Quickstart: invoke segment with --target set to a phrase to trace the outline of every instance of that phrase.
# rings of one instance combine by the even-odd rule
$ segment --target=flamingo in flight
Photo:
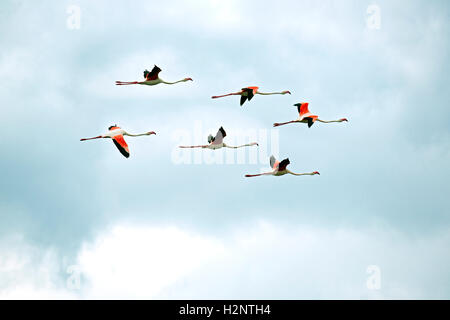
[[[175,84],[181,82],[192,81],[192,79],[190,78],[186,78],[173,82],[167,82],[159,78],[159,74],[161,71],[161,69],[155,65],[151,71],[145,70],[143,74],[144,74],[145,81],[136,81],[128,82],[116,81],[116,85],[131,85],[136,84],[143,85],[147,85],[151,86],[156,85],[162,83],[170,85]]]
[[[308,127],[310,127],[315,123],[313,122],[318,121],[324,123],[329,123],[338,122],[349,121],[345,118],[343,118],[336,120],[332,120],[328,121],[319,119],[317,115],[312,115],[308,109],[308,107],[309,103],[305,102],[302,103],[298,103],[293,105],[298,107],[297,108],[299,113],[299,118],[296,120],[280,123],[274,123],[273,126],[275,127],[292,123],[297,123],[295,122],[304,123],[308,123]]]
[[[130,156],[129,148],[123,136],[129,136],[133,137],[140,136],[156,134],[153,130],[145,133],[139,134],[131,134],[122,129],[116,125],[108,127],[108,132],[102,135],[90,138],[79,139],[83,141],[102,138],[111,138],[121,154],[127,158]]]
[[[320,175],[319,171],[315,171],[310,173],[295,173],[288,170],[287,167],[290,163],[289,159],[287,158],[281,161],[282,162],[278,161],[273,155],[270,158],[270,166],[272,167],[272,171],[264,173],[251,175],[249,174],[245,175],[245,177],[253,177],[266,175],[281,176],[287,174],[291,174],[296,176],[309,175]]]
[[[212,100],[213,99],[234,95],[241,95],[240,102],[241,107],[246,101],[246,100],[250,101],[253,97],[253,96],[257,94],[262,95],[270,95],[279,94],[283,95],[287,94],[291,94],[291,92],[286,90],[286,91],[277,92],[265,93],[258,91],[259,87],[255,86],[251,87],[246,87],[241,89],[241,91],[217,96],[212,96]]]
[[[234,148],[234,149],[248,146],[252,146],[254,145],[259,146],[258,143],[254,142],[251,143],[238,146],[232,146],[226,145],[223,141],[224,137],[226,137],[226,133],[222,126],[220,127],[215,137],[214,137],[210,134],[208,137],[208,143],[210,143],[206,145],[188,146],[180,146],[180,148],[202,148],[215,150],[223,147],[230,148]]]

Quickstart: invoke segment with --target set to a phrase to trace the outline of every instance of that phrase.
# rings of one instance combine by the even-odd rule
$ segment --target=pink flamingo
[[[234,95],[239,95],[241,96],[240,103],[241,106],[245,103],[248,98],[249,102],[253,97],[253,96],[257,94],[262,95],[270,95],[279,94],[283,95],[287,94],[291,94],[290,91],[285,90],[287,91],[276,92],[266,93],[260,92],[258,91],[259,87],[254,86],[252,87],[246,87],[241,89],[241,91],[217,96],[212,96],[212,100],[213,99]]]
[[[324,123],[328,123],[337,122],[349,121],[345,118],[342,118],[337,120],[333,120],[327,121],[319,119],[317,115],[314,115],[309,112],[308,107],[309,103],[305,102],[302,103],[298,103],[293,105],[298,107],[297,108],[299,113],[299,118],[296,120],[280,123],[274,123],[273,126],[275,127],[292,123],[297,123],[295,122],[304,123],[308,123],[308,127],[310,127],[315,123],[313,122],[317,121]]]
[[[276,159],[273,155],[270,158],[270,166],[272,167],[272,171],[264,173],[251,175],[249,174],[245,175],[245,177],[253,177],[267,175],[277,176],[281,176],[287,174],[296,175],[294,176],[311,175],[320,175],[319,171],[315,171],[310,173],[295,173],[288,170],[287,167],[290,163],[289,159],[287,158],[281,161],[281,162],[277,160]]]
[[[220,127],[215,137],[214,137],[210,134],[208,137],[208,143],[210,143],[206,145],[186,146],[180,146],[180,148],[203,148],[215,150],[218,149],[225,147],[228,148],[235,148],[233,149],[249,146],[254,146],[254,145],[258,146],[258,143],[254,142],[251,143],[238,146],[232,146],[226,145],[223,141],[224,137],[226,137],[226,133],[222,126]]]
[[[175,84],[181,82],[192,81],[192,79],[190,78],[186,78],[173,82],[167,82],[158,77],[161,70],[160,68],[155,65],[150,73],[147,69],[144,71],[144,75],[145,81],[140,81],[142,82],[137,81],[129,82],[116,81],[116,85],[131,85],[135,84],[144,85],[149,85],[151,86],[156,85],[162,83],[170,85]]]
[[[140,136],[156,134],[154,131],[152,131],[140,134],[131,134],[122,129],[116,125],[108,127],[109,132],[99,136],[88,138],[80,139],[80,141],[84,141],[89,140],[103,138],[111,138],[121,154],[127,158],[130,156],[129,148],[124,138],[125,135],[133,137]]]

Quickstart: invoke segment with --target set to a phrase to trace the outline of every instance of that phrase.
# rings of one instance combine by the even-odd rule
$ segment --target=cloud
[[[223,255],[223,244],[214,239],[186,232],[174,227],[145,227],[115,226],[109,232],[98,237],[93,244],[85,244],[79,253],[77,262],[83,275],[88,281],[87,298],[113,298],[121,296],[129,298],[155,298],[161,295],[162,291],[189,275],[195,270],[219,256]]]
[[[378,297],[449,296],[431,273],[447,280],[442,250],[449,224],[449,203],[445,188],[449,179],[448,70],[447,4],[425,5],[418,1],[381,2],[381,30],[367,30],[365,23],[367,3],[334,1],[231,2],[207,1],[166,3],[144,1],[127,4],[80,0],[81,29],[66,29],[67,4],[48,1],[49,5],[27,2],[2,3],[2,29],[9,30],[0,41],[5,50],[0,56],[2,131],[0,167],[4,168],[0,185],[0,245],[12,234],[22,234],[19,246],[4,247],[3,261],[9,261],[3,280],[8,295],[65,294],[66,260],[86,265],[83,291],[70,291],[68,297],[102,296],[107,283],[93,263],[97,253],[120,268],[120,279],[125,279],[130,263],[113,259],[97,241],[103,236],[106,246],[118,239],[132,246],[125,238],[150,232],[170,242],[165,233],[194,247],[217,248],[220,254],[199,258],[200,264],[189,264],[188,272],[170,268],[174,279],[164,276],[160,282],[138,270],[146,284],[157,283],[148,294],[152,296],[212,296],[205,282],[211,283],[217,296],[265,294],[283,298],[291,284],[279,277],[269,277],[268,287],[259,287],[258,281],[275,271],[286,273],[300,288],[290,289],[293,297],[372,297],[364,289],[365,265],[381,259],[384,286]],[[171,138],[176,130],[190,132],[192,143],[201,143],[222,124],[227,131],[230,144],[238,141],[242,129],[272,130],[272,123],[296,118],[293,102],[310,101],[311,111],[327,119],[348,116],[349,124],[282,127],[279,132],[279,157],[290,157],[293,171],[319,170],[322,175],[313,179],[290,177],[245,180],[242,174],[258,172],[262,163],[231,165],[176,165],[170,157],[178,142]],[[79,143],[81,137],[100,134],[115,122],[131,132],[155,130],[159,135],[127,140],[133,156],[125,160],[110,141]],[[165,80],[191,76],[195,81],[174,86],[141,87],[115,87],[114,80],[136,80],[155,63],[162,67]],[[290,89],[293,95],[257,97],[241,108],[236,98],[211,100],[211,95],[235,91],[246,85],[257,85],[265,91]],[[125,257],[139,261],[152,270],[159,270],[174,262],[159,253],[158,269],[132,250],[129,256],[121,249]],[[349,267],[328,253],[327,246],[346,257],[355,255]],[[414,261],[415,278],[396,269],[393,262],[411,269],[406,260]],[[243,242],[251,236],[271,250],[255,245],[246,253]],[[308,234],[313,243],[319,258],[300,245]],[[379,220],[389,225],[395,232],[369,229]],[[424,245],[414,253],[410,239],[423,239]],[[351,239],[345,239],[333,232],[340,227]],[[325,281],[308,268],[318,265]],[[269,226],[252,227],[253,221],[264,220]],[[197,136],[194,122],[201,121],[203,131]],[[379,253],[380,259],[365,259],[369,252]],[[392,263],[384,262],[382,253],[392,254]],[[306,260],[295,260],[291,253],[296,250]],[[243,291],[235,278],[250,286]],[[192,154],[213,155],[196,149]],[[285,261],[285,268],[271,261]],[[143,253],[149,246],[137,245]],[[130,225],[119,224],[126,218]],[[328,264],[336,264],[338,273]],[[309,281],[302,274],[312,275]]]
[[[0,242],[0,299],[70,299],[76,297],[62,287],[61,289],[61,281],[59,277],[59,263],[58,256],[55,250],[51,248],[41,248],[26,242],[22,236],[18,235],[11,235],[6,238],[2,238]]]
[[[386,226],[360,230],[345,228],[332,228],[309,225],[290,225],[261,220],[219,234],[197,231],[185,227],[153,225],[117,224],[97,235],[93,241],[84,243],[78,253],[75,264],[81,273],[81,290],[69,290],[65,284],[69,275],[65,273],[62,279],[56,280],[63,264],[48,250],[40,251],[16,239],[11,250],[2,251],[0,268],[2,285],[0,296],[4,298],[34,298],[143,299],[353,299],[413,299],[448,298],[450,294],[448,290],[450,260],[446,254],[450,241],[449,232],[423,237],[410,237]],[[369,265],[377,265],[381,271],[381,289],[376,291],[367,289],[366,282],[370,275],[366,272]],[[30,257],[40,252],[39,262],[30,263]]]

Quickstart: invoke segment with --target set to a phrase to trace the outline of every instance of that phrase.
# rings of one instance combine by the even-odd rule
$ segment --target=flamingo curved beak
[[[148,135],[152,135],[152,134],[156,135],[156,132],[152,131],[148,132]]]

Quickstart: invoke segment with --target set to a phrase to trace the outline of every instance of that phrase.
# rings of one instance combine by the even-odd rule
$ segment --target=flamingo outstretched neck
[[[259,144],[255,142],[252,142],[252,143],[236,146],[230,146],[225,144],[222,146],[229,148],[233,148],[235,149],[248,146],[255,146],[253,145],[259,146]]]
[[[343,119],[333,120],[327,120],[329,121],[325,120],[318,119],[315,121],[318,121],[324,123],[342,122],[347,122],[349,121],[345,118],[341,118]]]
[[[131,134],[126,132],[126,133],[123,134],[129,136],[134,137],[148,135],[152,135],[152,134],[156,135],[156,132],[152,131],[148,131],[150,132],[147,132],[139,134]]]
[[[286,172],[292,175],[298,176],[307,175],[319,175],[321,174],[317,171],[312,172],[308,173],[295,173],[290,171],[286,169]]]
[[[258,91],[255,92],[255,94],[264,95],[271,95],[280,94],[282,95],[287,94],[291,94],[291,92],[287,90],[279,92],[272,92],[266,93]]]
[[[170,85],[175,84],[180,82],[193,81],[191,78],[186,78],[173,82],[169,82],[162,80],[161,79],[161,83],[167,84]]]

